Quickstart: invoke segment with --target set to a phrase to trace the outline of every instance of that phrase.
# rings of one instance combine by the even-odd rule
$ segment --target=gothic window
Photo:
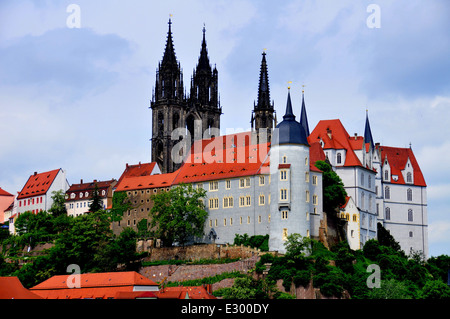
[[[389,180],[389,172],[390,171],[386,170],[384,172],[384,180],[387,181]]]
[[[412,201],[412,191],[409,187],[409,189],[407,189],[407,199],[408,201]]]
[[[175,112],[173,115],[172,122],[172,129],[175,129],[179,127],[179,120],[180,118],[179,113]]]
[[[409,172],[407,174],[407,183],[412,183],[412,174],[413,173]]]
[[[158,130],[161,136],[162,134],[163,136],[164,128],[164,114],[162,112],[158,112]]]
[[[337,164],[341,164],[342,160],[342,156],[341,153],[337,153]]]
[[[387,185],[385,188],[385,199],[390,199],[390,189]]]
[[[390,208],[388,207],[386,207],[385,212],[385,218],[386,220],[390,220],[391,219],[390,212]]]
[[[412,209],[408,209],[408,221],[411,222],[413,221],[413,211]]]

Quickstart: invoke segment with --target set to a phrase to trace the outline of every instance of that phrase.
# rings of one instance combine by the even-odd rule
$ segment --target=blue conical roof
[[[292,104],[289,90],[288,93],[285,115],[283,117],[283,121],[279,123],[274,131],[272,141],[272,145],[293,144],[301,144],[309,146],[306,135],[305,130],[300,123],[295,120],[295,116],[293,113]]]

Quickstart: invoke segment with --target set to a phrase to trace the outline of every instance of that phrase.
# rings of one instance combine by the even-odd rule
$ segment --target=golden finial
[[[302,93],[306,92],[304,90],[304,89],[306,85],[303,84],[302,87]]]
[[[287,84],[288,82],[288,88],[290,91],[290,84],[292,84],[292,81],[288,81]]]

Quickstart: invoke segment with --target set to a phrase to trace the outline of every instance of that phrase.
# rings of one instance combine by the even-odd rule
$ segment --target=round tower
[[[270,154],[270,171],[271,177],[270,190],[271,196],[270,209],[271,219],[270,226],[269,249],[272,251],[285,252],[284,244],[289,234],[298,233],[303,236],[309,236],[310,232],[310,224],[308,214],[308,210],[310,198],[309,191],[309,183],[307,183],[305,177],[310,168],[309,151],[309,146],[305,130],[301,124],[295,120],[295,115],[293,114],[290,93],[289,89],[287,100],[286,111],[282,121],[276,127],[273,133]]]

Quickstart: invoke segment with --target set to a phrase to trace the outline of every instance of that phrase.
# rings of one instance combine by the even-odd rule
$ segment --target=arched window
[[[413,211],[412,209],[408,209],[408,221],[412,222],[413,220]]]
[[[385,199],[390,199],[390,189],[387,185],[385,188]]]
[[[385,212],[385,218],[386,220],[390,220],[391,219],[390,212],[390,208],[388,207],[386,207]]]
[[[384,172],[384,180],[387,181],[389,180],[389,172],[390,171],[386,170]]]
[[[407,174],[407,183],[412,183],[412,174],[413,173],[409,172]]]
[[[341,164],[342,160],[342,156],[340,152],[338,153],[337,154],[337,164]]]
[[[407,189],[407,199],[408,201],[412,201],[412,189],[408,188],[410,189]]]

